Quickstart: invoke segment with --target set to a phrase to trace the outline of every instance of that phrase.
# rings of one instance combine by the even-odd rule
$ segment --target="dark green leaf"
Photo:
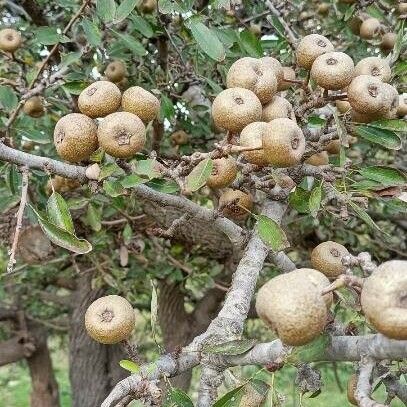
[[[244,339],[231,341],[225,343],[214,345],[207,345],[203,346],[202,351],[205,353],[219,354],[226,355],[239,355],[244,353],[248,351],[254,347],[257,341],[253,339]]]
[[[318,185],[312,190],[310,195],[308,204],[310,212],[313,217],[316,217],[320,208],[322,193],[322,189],[321,185]]]
[[[134,28],[144,36],[148,38],[151,38],[154,34],[154,32],[151,26],[148,21],[140,16],[136,15],[132,17],[132,20],[134,24]]]
[[[47,205],[47,212],[48,218],[52,223],[68,232],[73,234],[75,233],[74,226],[70,212],[67,204],[63,197],[57,192],[53,191],[48,200]]]
[[[364,178],[375,181],[379,183],[385,187],[390,186],[394,186],[405,185],[407,181],[407,176],[400,171],[394,168],[382,166],[371,166],[360,169],[359,172]]]
[[[139,365],[134,362],[130,360],[120,360],[119,365],[124,369],[128,371],[133,374],[136,373],[138,373],[140,369]]]
[[[3,110],[9,111],[13,110],[18,104],[18,100],[17,96],[10,86],[6,86],[0,85],[0,104]]]
[[[112,21],[113,21],[114,18],[116,13],[116,4],[114,0],[97,0],[96,3],[96,12],[98,16],[104,23],[108,23]]]
[[[383,232],[380,228],[373,220],[364,209],[360,208],[358,205],[353,202],[349,201],[349,204],[354,211],[360,219],[361,219],[370,227],[377,230]]]
[[[164,122],[164,119],[171,121],[175,115],[175,110],[172,101],[164,94],[161,95],[160,116],[160,120]]]
[[[92,203],[90,202],[87,209],[86,216],[86,221],[88,225],[92,228],[92,230],[97,232],[101,230],[101,220],[102,210],[98,208]]]
[[[204,186],[207,180],[210,176],[212,172],[213,168],[213,162],[209,157],[196,165],[194,169],[191,172],[186,178],[186,186],[189,191],[194,192]]]
[[[156,179],[149,181],[146,185],[159,192],[171,194],[173,194],[179,191],[179,187],[177,183],[175,181],[171,180],[167,181],[168,180],[159,179]]]
[[[120,181],[116,180],[104,180],[103,183],[103,188],[106,193],[107,194],[112,197],[116,197],[122,195],[126,192],[125,188],[122,185]]]
[[[285,39],[286,37],[286,35],[284,27],[280,21],[277,16],[273,15],[269,15],[268,14],[267,19],[272,25],[275,29],[277,33],[281,38]]]
[[[117,175],[123,175],[124,173],[123,169],[122,169],[115,163],[109,163],[101,167],[101,170],[99,176],[99,181],[110,176]]]
[[[73,82],[68,82],[63,84],[62,87],[64,90],[71,94],[75,95],[79,95],[88,85],[86,82],[78,81],[71,81]]]
[[[121,22],[123,20],[133,11],[136,6],[140,1],[141,0],[122,0],[116,10],[115,23]]]
[[[298,185],[294,191],[290,193],[289,197],[289,201],[290,205],[300,213],[309,213],[309,205],[310,191],[308,191],[304,189],[299,186]]]
[[[143,160],[137,161],[136,167],[134,171],[137,175],[141,176],[149,180],[156,178],[161,178],[162,176],[161,172],[159,170],[157,161],[153,159],[145,159],[147,160]]]
[[[246,52],[249,56],[257,58],[263,56],[263,50],[260,42],[258,39],[251,31],[247,30],[244,30],[240,33],[239,38],[239,43],[242,50]]]
[[[121,180],[121,185],[125,188],[132,188],[138,185],[147,181],[145,178],[143,178],[136,174],[132,174],[125,177]]]
[[[102,36],[102,35],[96,23],[93,22],[87,19],[83,19],[81,23],[83,29],[87,40],[93,47],[97,47],[101,44]]]
[[[399,137],[395,132],[370,126],[365,125],[361,125],[355,127],[356,134],[368,141],[382,146],[382,147],[394,150],[399,150],[401,147],[401,141]]]
[[[372,127],[388,130],[396,132],[407,132],[407,120],[397,119],[388,120],[384,119],[382,120],[381,120],[369,123],[367,126]]]
[[[124,46],[125,46],[135,54],[135,55],[140,56],[145,56],[146,52],[146,51],[142,44],[135,38],[128,34],[123,34],[119,32],[112,30],[112,31],[122,42]]]
[[[71,41],[68,37],[60,33],[58,33],[56,28],[52,27],[41,27],[36,29],[35,33],[36,41],[41,44],[46,45],[53,45],[59,43],[63,43]]]
[[[164,407],[193,407],[193,403],[189,396],[183,391],[179,389],[175,388],[171,388],[168,392],[167,397],[164,404]]]
[[[228,392],[219,399],[213,404],[213,407],[237,407],[240,400],[240,399],[236,400],[237,396],[244,391],[242,390],[244,386],[242,385]]]
[[[59,66],[60,68],[69,66],[70,65],[74,63],[79,62],[82,55],[82,52],[69,52],[71,53],[63,54],[61,56],[61,62]]]
[[[260,237],[274,252],[280,251],[290,246],[289,245],[287,238],[284,232],[278,224],[272,219],[264,215],[258,215],[257,218],[257,225],[256,227]]]

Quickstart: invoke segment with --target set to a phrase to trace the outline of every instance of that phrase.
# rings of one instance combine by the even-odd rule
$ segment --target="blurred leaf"
[[[70,233],[65,230],[60,228],[49,221],[42,216],[31,206],[30,206],[36,216],[39,223],[43,231],[53,243],[59,246],[78,254],[84,254],[89,252],[92,250],[92,246],[87,240],[78,238],[74,235]]]
[[[18,104],[18,100],[17,96],[10,86],[6,86],[0,85],[0,104],[3,110],[9,111],[13,110]]]
[[[161,95],[160,116],[160,120],[164,122],[164,119],[171,121],[172,119],[175,115],[175,110],[172,101],[164,94]]]
[[[180,189],[177,183],[176,182],[172,180],[155,179],[150,181],[146,184],[146,185],[155,190],[159,192],[171,194],[177,193]]]
[[[81,23],[82,27],[84,31],[87,42],[94,47],[98,47],[101,43],[102,39],[102,35],[96,23],[93,22],[88,19],[83,19]]]
[[[123,195],[126,191],[124,187],[122,185],[120,181],[116,180],[104,180],[103,183],[103,188],[106,194],[112,197],[116,197],[120,195]]]
[[[256,215],[257,221],[257,225],[256,227],[260,237],[272,250],[272,251],[277,252],[289,247],[289,243],[286,236],[284,232],[278,224],[272,219],[264,215]]]
[[[99,163],[103,160],[105,153],[103,149],[101,148],[99,148],[91,154],[89,159],[93,162]]]
[[[321,185],[318,185],[312,190],[310,195],[308,204],[310,212],[313,217],[316,217],[320,208],[322,193],[322,189]]]
[[[189,191],[194,192],[204,186],[207,180],[211,175],[213,168],[213,162],[209,157],[197,164],[191,172],[186,178],[186,186]]]
[[[39,144],[46,144],[51,142],[50,135],[40,130],[36,129],[27,129],[17,128],[15,129],[18,135]]]
[[[130,360],[120,360],[119,365],[124,369],[128,371],[133,374],[138,373],[140,370],[140,366],[134,362]]]
[[[192,17],[185,21],[185,26],[191,31],[192,35],[201,49],[209,56],[216,61],[220,62],[225,59],[225,51],[223,46],[213,30],[210,29],[197,18]]]
[[[143,46],[137,39],[132,36],[128,34],[123,34],[114,30],[110,30],[122,41],[123,45],[124,45],[136,55],[139,56],[145,56],[146,54],[146,50]]]
[[[183,391],[179,389],[175,388],[171,388],[168,392],[166,399],[163,405],[163,407],[193,407],[193,403],[189,396]]]
[[[204,353],[218,354],[227,355],[239,355],[244,353],[248,351],[254,347],[257,341],[253,339],[244,339],[240,340],[235,340],[215,345],[204,345],[202,349]]]
[[[177,13],[187,13],[189,10],[183,6],[182,2],[175,0],[158,0],[158,6],[160,13],[164,14],[168,14],[176,12]]]
[[[53,45],[59,43],[63,43],[70,42],[70,39],[66,36],[61,33],[58,33],[56,28],[54,27],[40,27],[35,30],[34,34],[37,42],[44,45]]]
[[[93,231],[97,232],[101,230],[101,219],[102,211],[98,208],[92,203],[90,202],[87,209],[86,216],[86,220],[88,224],[92,229]]]
[[[399,150],[401,147],[401,141],[399,137],[395,132],[370,126],[364,125],[355,126],[355,131],[357,135],[373,143],[381,145],[382,147],[394,150]]]
[[[48,218],[52,223],[61,228],[73,234],[75,233],[74,226],[70,212],[67,204],[63,197],[57,192],[53,191],[48,200],[47,205],[47,212]]]
[[[280,21],[277,16],[273,15],[268,15],[266,18],[271,24],[275,29],[277,33],[281,38],[286,39],[286,35],[284,27]]]
[[[129,244],[133,236],[133,232],[131,227],[129,223],[126,223],[126,225],[123,230],[122,234],[124,243],[127,244]]]
[[[213,0],[211,3],[211,5],[212,7],[220,9],[223,8],[227,10],[230,10],[231,7],[230,0]]]
[[[240,33],[239,38],[239,43],[242,50],[246,52],[249,56],[257,58],[263,56],[263,50],[260,42],[258,39],[251,31],[247,30],[244,30]]]
[[[101,170],[99,176],[99,181],[100,181],[110,176],[117,175],[124,175],[124,173],[123,169],[119,167],[116,163],[109,163],[102,166],[101,165]]]
[[[373,220],[364,209],[360,208],[358,205],[351,201],[349,201],[349,204],[359,218],[365,222],[368,226],[381,232],[383,231],[380,228]]]
[[[139,2],[140,4],[140,0],[122,0],[117,8],[114,22],[117,23],[122,21],[127,17],[130,15],[130,14],[134,9]]]
[[[398,119],[393,119],[389,120],[383,119],[384,120],[375,121],[367,124],[368,127],[374,127],[378,128],[392,131],[397,132],[407,132],[407,122],[406,120]]]
[[[322,355],[323,355],[330,342],[330,336],[324,333],[319,336],[311,342],[305,345],[294,347],[291,353],[287,356],[286,361],[288,363],[295,364],[301,362],[313,361]]]
[[[130,19],[132,20],[134,24],[134,28],[144,36],[148,38],[149,38],[153,37],[154,33],[154,32],[150,24],[147,20],[140,16],[136,15],[135,15]]]
[[[309,213],[309,207],[310,191],[308,191],[304,189],[299,186],[297,186],[294,191],[289,194],[289,201],[290,205],[300,213]]]
[[[142,183],[145,183],[147,180],[144,178],[142,178],[136,174],[132,174],[125,177],[121,180],[121,185],[125,188],[132,188]]]
[[[371,166],[360,169],[359,172],[364,178],[378,182],[384,186],[389,186],[406,185],[407,181],[407,176],[400,171],[394,168],[382,166]]]
[[[71,53],[63,54],[61,56],[61,61],[59,67],[59,68],[66,67],[74,63],[79,62],[82,55],[82,52],[69,52]]]
[[[96,0],[96,13],[99,18],[105,23],[109,23],[109,22],[113,21],[114,18],[116,13],[116,4],[114,0]]]
[[[237,399],[238,394],[241,393],[244,386],[242,385],[228,392],[219,399],[213,404],[213,407],[238,407],[239,405],[240,399],[241,398]]]
[[[344,15],[344,21],[347,21],[353,16],[355,9],[356,4],[353,4],[348,7],[347,7],[346,11]]]

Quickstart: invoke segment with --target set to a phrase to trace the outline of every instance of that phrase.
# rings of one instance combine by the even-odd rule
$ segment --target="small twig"
[[[17,214],[17,220],[15,232],[12,245],[10,252],[10,256],[9,261],[7,267],[7,273],[11,273],[13,271],[14,265],[16,261],[15,258],[19,237],[20,231],[22,227],[22,223],[23,217],[24,212],[27,201],[28,189],[28,185],[29,173],[28,168],[24,167],[22,169],[22,181],[21,196],[20,205]]]
[[[350,274],[342,274],[334,281],[322,291],[322,295],[324,295],[328,293],[344,286],[353,287],[359,287],[359,288],[363,287],[364,279]]]

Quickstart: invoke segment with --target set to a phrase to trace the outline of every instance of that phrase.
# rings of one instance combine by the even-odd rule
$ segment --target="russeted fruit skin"
[[[382,37],[382,40],[380,46],[383,51],[388,52],[392,50],[393,49],[397,39],[397,35],[396,34],[392,32],[387,32],[389,33],[385,33]]]
[[[287,345],[298,346],[307,344],[317,337],[323,330],[325,326],[327,318],[327,307],[324,299],[321,294],[321,290],[305,275],[296,271],[280,275],[270,280],[260,288],[257,295],[256,302],[256,311],[259,316],[271,329],[275,331],[280,340]]]
[[[212,173],[207,180],[206,183],[208,187],[216,189],[223,188],[228,186],[236,179],[237,173],[237,168],[236,161],[231,157],[223,157],[218,159],[213,160],[213,168]]]
[[[360,37],[366,39],[372,39],[378,35],[380,31],[380,22],[378,19],[374,18],[369,18],[362,22],[362,23],[360,27]]]
[[[17,257],[22,259],[24,263],[31,264],[36,264],[40,263],[50,256],[53,250],[49,239],[44,233],[39,225],[35,225],[29,226],[22,230],[20,234],[18,247],[17,252]]]
[[[346,270],[346,266],[342,262],[343,257],[349,254],[348,250],[342,245],[332,241],[327,241],[320,244],[314,248],[311,254],[311,262],[314,268],[318,270],[329,278],[335,278],[341,274]]]
[[[338,90],[344,88],[349,85],[353,77],[354,67],[353,61],[347,54],[340,52],[328,52],[316,58],[312,65],[311,74],[312,79],[322,88],[330,90]]]
[[[54,130],[54,142],[58,155],[65,160],[72,162],[77,162],[89,159],[89,156],[98,148],[97,131],[97,127],[92,119],[85,115],[77,113],[71,113],[61,118],[57,123]]]
[[[407,115],[407,95],[405,94],[401,95],[399,95],[399,105],[397,109],[397,115],[400,117]]]
[[[117,158],[130,158],[132,157],[143,148],[146,140],[146,130],[144,124],[138,116],[128,112],[115,112],[105,117],[103,121],[99,125],[97,134],[100,147],[105,150],[106,153]]]
[[[234,134],[238,133],[247,125],[253,122],[261,120],[262,110],[262,106],[260,101],[256,95],[250,90],[238,87],[236,88],[229,88],[219,93],[214,100],[212,106],[212,115],[215,125],[220,128],[227,130]]]
[[[349,378],[348,380],[347,387],[347,398],[350,404],[357,406],[358,404],[357,399],[356,401],[355,394],[358,380],[358,376],[356,374],[352,374]]]
[[[126,75],[126,68],[125,64],[121,61],[119,60],[115,60],[117,61],[110,62],[107,66],[104,73],[107,78],[111,81],[115,83],[117,83],[124,79]]]
[[[178,145],[184,145],[188,143],[189,141],[189,135],[183,130],[178,130],[173,133],[172,133],[170,137],[173,144]]]
[[[160,108],[160,101],[150,92],[138,86],[134,86],[129,88],[123,93],[122,100],[122,108],[124,111],[132,113],[138,116],[144,123],[148,123],[156,118],[159,112]]]
[[[338,111],[343,114],[344,113],[348,112],[351,108],[351,107],[348,101],[342,100],[337,100],[335,103]]]
[[[378,78],[368,75],[361,75],[354,78],[347,89],[348,100],[353,109],[359,113],[370,115],[376,114],[383,115],[390,111],[393,105],[398,105],[398,101],[393,100],[394,98],[394,94],[391,90],[391,85],[385,84]]]
[[[228,88],[234,88],[238,87],[248,89],[255,93],[262,104],[269,102],[277,91],[277,79],[273,70],[267,69],[267,65],[260,59],[245,57],[234,62],[227,73],[226,82]]]
[[[317,12],[322,15],[327,15],[329,12],[329,8],[330,8],[328,3],[322,3],[318,5]]]
[[[306,158],[305,163],[315,166],[320,166],[329,164],[329,159],[327,151],[322,151],[311,155],[307,160]]]
[[[283,67],[283,79],[281,82],[278,86],[278,91],[283,91],[289,89],[292,85],[292,83],[288,82],[287,83],[284,79],[293,80],[295,80],[296,77],[294,69],[293,69],[290,67]]]
[[[95,300],[88,308],[85,314],[85,327],[89,335],[96,341],[103,344],[114,344],[120,342],[129,338],[134,328],[135,322],[135,316],[134,311],[130,303],[123,297],[115,295],[109,295]]]
[[[22,42],[22,38],[20,33],[16,30],[10,28],[6,28],[1,30],[0,31],[0,49],[7,52],[13,52],[20,48]]]
[[[263,106],[262,115],[262,120],[266,122],[270,122],[272,120],[279,118],[288,118],[296,122],[296,118],[292,104],[286,99],[283,97],[276,95],[269,103]]]
[[[335,140],[330,141],[326,147],[325,147],[327,152],[330,154],[339,154],[341,146],[341,143],[339,139],[335,139]]]
[[[34,96],[26,100],[23,107],[23,111],[28,115],[35,118],[41,117],[44,113],[44,107],[41,98],[37,96]]]
[[[363,20],[360,15],[355,15],[350,19],[349,19],[347,23],[350,29],[354,35],[360,35],[360,27],[363,21]]]
[[[277,79],[278,86],[280,85],[284,78],[284,73],[283,68],[280,62],[275,58],[268,56],[260,58],[261,61],[265,66],[267,70],[273,71]]]
[[[299,127],[295,122],[287,118],[279,118],[269,122],[266,133],[263,136],[263,144],[264,154],[267,161],[270,164],[277,167],[289,167],[297,164],[300,162],[305,150],[305,139],[301,129]]]
[[[113,83],[109,81],[97,81],[92,84],[83,90],[79,96],[78,103],[79,110],[84,114],[92,118],[103,117],[116,111],[120,107],[121,97],[120,89]]]
[[[53,188],[56,192],[60,192],[62,193],[70,191],[76,188],[80,187],[81,184],[78,181],[60,176],[56,174],[53,178],[48,181],[45,188],[47,195],[51,195],[53,191]]]
[[[325,37],[321,35],[317,34],[311,34],[302,38],[297,48],[296,52],[297,64],[302,67],[309,70],[317,57],[325,53],[334,51],[334,47],[332,43]]]
[[[267,130],[268,124],[264,122],[253,122],[248,125],[244,128],[240,134],[239,142],[240,146],[249,147],[262,147],[263,136]],[[242,154],[248,162],[260,166],[266,166],[268,163],[265,158],[263,149],[259,149],[261,150],[247,151]]]
[[[253,201],[252,196],[248,194],[239,190],[228,189],[220,195],[219,202],[219,207],[222,211],[223,215],[231,219],[238,220],[244,220],[249,214],[253,206]]]
[[[392,339],[407,340],[407,261],[393,260],[381,264],[365,281],[362,289],[361,298],[362,311],[378,332]]]
[[[384,82],[388,82],[391,77],[391,69],[388,62],[386,60],[379,57],[368,57],[363,59],[356,64],[354,72],[354,76],[369,75],[378,78]]]
[[[146,14],[147,14],[151,13],[155,11],[157,7],[157,0],[143,0],[140,6],[139,7],[142,12]]]

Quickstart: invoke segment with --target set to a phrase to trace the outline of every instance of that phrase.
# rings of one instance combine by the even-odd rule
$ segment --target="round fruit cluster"
[[[54,143],[57,151],[61,158],[71,162],[77,162],[89,159],[90,155],[100,146],[107,154],[117,158],[131,158],[144,147],[146,136],[145,124],[157,117],[160,107],[160,102],[153,94],[138,86],[130,87],[122,94],[117,85],[109,81],[100,80],[90,85],[81,92],[78,99],[78,106],[81,113],[71,113],[61,118],[57,123],[54,130]],[[102,118],[98,126],[93,119]],[[121,107],[122,111],[116,111]]]
[[[322,333],[328,321],[329,308],[333,301],[332,292],[324,294],[321,292],[330,285],[330,279],[334,279],[347,270],[343,260],[349,253],[345,247],[335,242],[328,241],[320,244],[312,251],[311,260],[314,269],[304,268],[280,275],[270,280],[259,289],[256,302],[256,309],[259,316],[277,335],[285,344],[295,346],[307,344]],[[407,261],[389,261],[381,265],[366,279],[362,289],[361,298],[362,311],[377,331],[390,338],[403,340],[407,339],[407,317],[405,295],[407,291]]]

